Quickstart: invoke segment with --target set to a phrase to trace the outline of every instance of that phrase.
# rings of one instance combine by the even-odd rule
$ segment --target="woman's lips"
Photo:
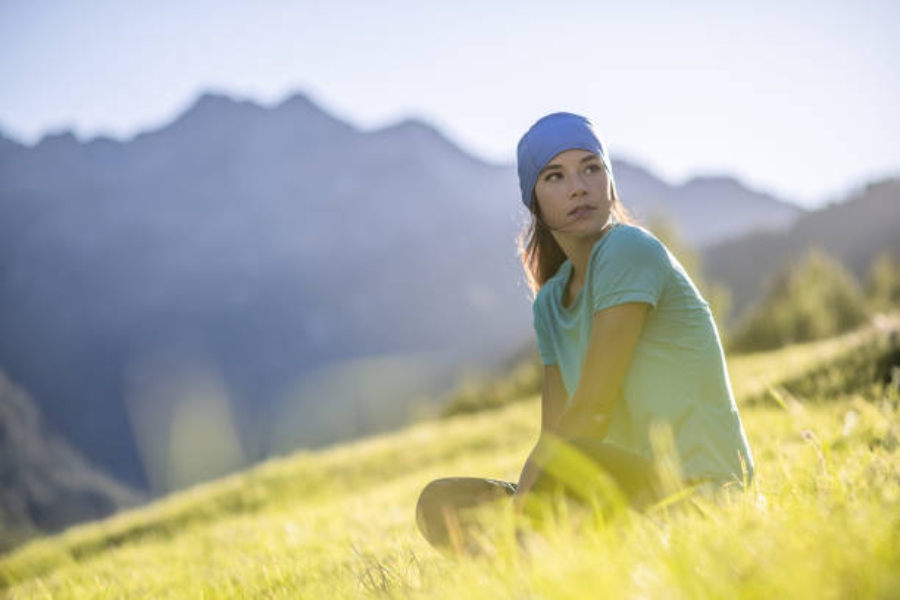
[[[595,210],[594,207],[588,206],[586,205],[577,207],[571,211],[570,211],[569,215],[576,218],[582,218],[587,216],[591,214]]]

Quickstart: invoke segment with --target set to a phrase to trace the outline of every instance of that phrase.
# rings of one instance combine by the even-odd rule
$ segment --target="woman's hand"
[[[540,478],[546,476],[546,469],[550,463],[558,454],[560,447],[564,442],[551,432],[545,432],[541,437],[530,454],[522,470],[514,497],[514,504],[519,511],[523,509],[528,495],[533,491],[536,484]]]
[[[530,493],[538,477],[540,470],[535,461],[535,456],[541,443],[540,439],[526,462],[521,473],[513,500],[516,510],[520,512],[523,510],[526,496]]]

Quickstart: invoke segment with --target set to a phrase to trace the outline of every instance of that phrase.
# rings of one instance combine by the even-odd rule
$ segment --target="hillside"
[[[900,258],[900,179],[891,179],[871,184],[846,200],[803,215],[788,230],[781,232],[759,232],[709,246],[702,250],[703,269],[707,278],[731,289],[735,313],[740,314],[762,296],[772,277],[786,265],[797,260],[811,248],[817,247],[839,261],[862,282],[873,260],[879,253],[890,252]]]
[[[413,405],[438,396],[471,365],[490,368],[530,337],[530,307],[513,243],[522,217],[513,166],[488,164],[467,154],[427,123],[410,120],[374,131],[362,131],[336,118],[299,93],[272,108],[207,93],[171,123],[128,140],[99,138],[84,142],[67,132],[48,136],[32,147],[0,139],[0,366],[32,395],[50,425],[86,458],[126,484],[160,494],[294,448],[313,448],[405,424]],[[786,226],[801,210],[727,179],[669,186],[639,167],[618,163],[616,176],[623,195],[639,213],[665,209],[698,241],[760,227]],[[230,434],[225,453],[173,425],[181,414],[198,414],[198,407],[212,406],[214,421]],[[201,455],[218,464],[171,474]],[[213,391],[213,399],[194,397],[197,388]],[[171,380],[183,387],[161,393]]]
[[[512,404],[500,410],[416,425],[403,431],[316,453],[306,452],[268,462],[249,471],[185,491],[150,506],[30,544],[0,560],[0,584],[11,598],[202,597],[562,598],[591,597],[599,588],[616,597],[895,597],[900,591],[900,516],[895,507],[900,496],[898,398],[858,379],[858,358],[884,349],[886,330],[876,327],[824,342],[736,358],[729,366],[758,465],[756,492],[712,502],[695,498],[695,510],[673,511],[661,507],[645,519],[626,511],[595,521],[574,511],[539,530],[513,533],[506,514],[489,526],[497,541],[486,545],[487,556],[449,560],[427,547],[414,530],[412,510],[418,490],[432,478],[454,474],[514,478],[538,431],[537,400]],[[777,383],[801,379],[828,363],[828,376],[802,393],[759,394]]]
[[[139,495],[112,480],[91,465],[45,424],[39,410],[28,395],[0,372],[0,485],[0,553],[33,536],[61,530],[76,523],[102,518],[124,508],[138,504],[142,499]]]

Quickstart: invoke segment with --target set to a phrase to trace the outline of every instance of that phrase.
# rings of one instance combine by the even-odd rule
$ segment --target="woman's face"
[[[572,149],[556,155],[539,174],[534,190],[542,220],[557,237],[561,235],[582,238],[597,236],[609,222],[612,202],[612,185],[611,180],[599,156],[586,150]]]

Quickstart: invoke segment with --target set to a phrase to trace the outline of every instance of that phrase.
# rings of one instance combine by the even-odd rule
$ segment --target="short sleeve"
[[[535,300],[533,306],[533,325],[535,332],[537,344],[542,363],[545,365],[557,364],[557,359],[553,347],[551,336],[549,335],[548,326],[544,312],[541,308],[541,294]]]
[[[626,228],[608,242],[610,244],[599,245],[591,258],[591,277],[592,281],[591,298],[594,313],[616,305],[631,302],[640,302],[649,304],[656,308],[665,287],[665,283],[672,268],[671,260],[666,249],[657,239],[647,232],[638,228]]]

